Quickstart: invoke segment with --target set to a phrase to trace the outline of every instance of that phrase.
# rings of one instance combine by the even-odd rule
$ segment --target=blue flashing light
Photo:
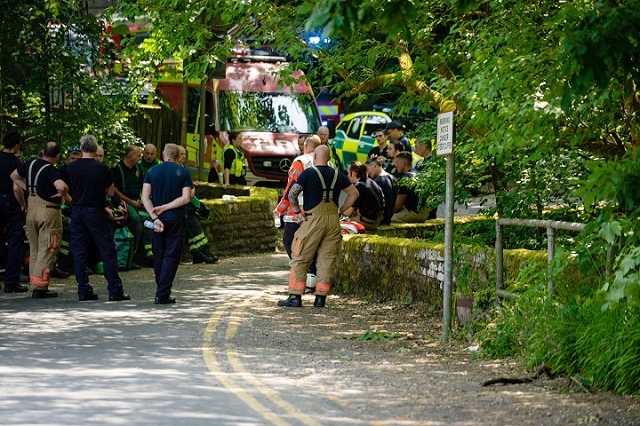
[[[319,36],[310,36],[308,39],[309,44],[313,45],[317,45],[319,44],[321,40]]]

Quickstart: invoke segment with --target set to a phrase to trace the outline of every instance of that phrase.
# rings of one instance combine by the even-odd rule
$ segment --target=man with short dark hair
[[[403,151],[412,152],[412,148],[408,139],[404,134],[404,125],[397,121],[391,121],[385,126],[385,130],[387,135],[392,142],[401,142],[403,145]]]
[[[20,293],[28,291],[28,287],[20,285],[20,270],[22,266],[22,257],[24,250],[24,224],[23,213],[26,209],[24,202],[24,196],[20,197],[22,190],[16,186],[10,176],[20,164],[20,160],[16,157],[16,153],[21,151],[21,135],[15,131],[8,131],[3,138],[4,149],[0,153],[0,229],[7,227],[7,262],[5,272],[5,293]]]
[[[380,164],[384,164],[388,157],[387,151],[388,147],[388,138],[384,128],[380,128],[375,131],[375,138],[378,145],[372,148],[369,152],[367,157],[367,161],[372,159],[376,159]]]
[[[391,219],[392,223],[420,223],[426,221],[429,215],[429,209],[425,209],[419,210],[419,196],[412,187],[403,184],[412,180],[417,172],[412,166],[412,154],[408,152],[401,152],[396,156],[395,161],[396,167],[401,176],[398,182],[398,191],[395,204],[395,212]]]
[[[117,255],[113,233],[105,207],[105,195],[113,197],[115,193],[115,188],[108,167],[94,159],[98,146],[96,138],[91,135],[84,135],[79,142],[83,157],[68,165],[72,202],[70,247],[74,258],[74,270],[78,288],[78,296],[80,301],[98,300],[98,296],[89,283],[89,278],[86,270],[89,239],[95,240],[104,268],[104,275],[108,285],[109,301],[117,301],[130,300],[130,296],[124,293],[121,279],[118,274]]]
[[[414,167],[417,171],[421,171],[427,167],[435,158],[432,154],[431,141],[419,138],[415,139],[415,150],[416,154],[420,155],[421,159],[417,161]]]
[[[172,304],[176,302],[175,298],[170,297],[172,286],[182,255],[184,236],[185,205],[190,202],[193,185],[192,179],[188,169],[179,164],[179,147],[175,144],[170,143],[165,145],[163,156],[164,162],[150,169],[145,176],[142,191],[142,201],[154,224],[153,245],[154,272],[157,285],[155,299],[155,304]]]
[[[386,172],[376,158],[372,158],[367,163],[367,175],[376,182],[383,192],[385,199],[384,214],[382,224],[388,225],[391,224],[391,219],[394,213],[396,194],[393,186],[394,176]]]
[[[54,166],[60,156],[60,146],[54,142],[50,142],[45,145],[42,158],[37,158],[22,164],[12,173],[11,177],[28,195],[28,209],[26,221],[26,231],[30,248],[29,275],[31,284],[34,288],[31,298],[46,298],[57,297],[57,293],[48,289],[62,237],[62,224],[61,203],[65,201],[70,202],[71,198],[67,194],[68,188],[60,173]]]
[[[387,150],[387,154],[388,160],[383,164],[384,170],[394,176],[394,178],[398,178],[402,175],[397,170],[395,162],[396,157],[400,152],[404,152],[404,145],[400,142],[395,142],[389,143]]]

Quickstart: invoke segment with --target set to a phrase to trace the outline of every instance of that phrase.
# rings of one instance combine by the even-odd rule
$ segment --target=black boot
[[[219,260],[219,258],[214,254],[209,251],[208,247],[204,247],[202,250],[207,256],[211,258],[212,262],[210,263],[217,263]]]
[[[192,259],[194,264],[202,263],[211,264],[218,262],[218,258],[216,257],[212,257],[203,249],[194,251],[191,252],[192,256]]]
[[[301,295],[298,295],[290,294],[288,298],[284,300],[278,301],[278,306],[289,307],[301,307]]]
[[[325,307],[326,300],[326,296],[322,296],[316,295],[314,303],[314,307],[318,307],[322,308]]]
[[[26,292],[28,291],[28,287],[20,285],[21,284],[17,284],[9,287],[5,286],[4,292],[7,293],[21,293]]]
[[[36,299],[45,298],[51,298],[58,297],[58,293],[54,291],[51,291],[47,288],[43,289],[34,289],[32,293],[32,298]]]

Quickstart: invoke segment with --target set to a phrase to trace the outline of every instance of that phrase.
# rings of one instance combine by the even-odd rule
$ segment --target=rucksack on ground
[[[115,229],[114,238],[116,244],[118,268],[122,270],[130,269],[133,263],[134,253],[134,236],[127,226]]]

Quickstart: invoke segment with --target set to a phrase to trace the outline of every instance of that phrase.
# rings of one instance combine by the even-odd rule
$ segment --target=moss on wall
[[[342,293],[353,294],[377,300],[418,301],[440,307],[442,303],[442,284],[444,280],[443,244],[424,240],[431,238],[442,239],[445,221],[437,219],[421,224],[407,224],[381,227],[375,234],[345,235],[338,259],[334,282],[335,290]],[[231,256],[240,254],[273,252],[282,234],[273,224],[272,212],[278,201],[277,190],[255,187],[234,187],[224,191],[220,185],[196,182],[197,193],[201,201],[211,209],[211,218],[201,222],[210,243],[210,250],[221,256]],[[473,246],[456,244],[454,256],[454,283],[459,293],[491,291],[495,286],[495,253],[493,247],[484,245]],[[532,262],[546,262],[546,251],[504,250],[505,289],[516,280],[520,268]],[[495,220],[482,216],[455,217],[456,237],[483,235],[485,239],[495,241]],[[237,202],[226,202],[221,199],[223,194],[237,195]],[[580,272],[572,270],[577,279]]]
[[[442,285],[444,281],[444,248],[443,244],[404,238],[396,238],[363,234],[344,236],[341,254],[338,258],[336,272],[334,276],[334,286],[336,291],[382,301],[394,300],[408,302],[415,301],[442,307]],[[495,249],[488,247],[459,245],[454,249],[453,270],[453,291],[462,294],[473,294],[491,292],[495,295]],[[515,284],[515,280],[521,268],[534,262],[546,267],[546,252],[525,250],[504,250],[505,289],[510,289],[510,285]],[[565,274],[564,281],[571,279],[579,280],[580,271],[570,267]]]
[[[250,187],[231,187],[224,191],[220,185],[197,182],[196,186],[199,199],[211,210],[211,217],[201,222],[203,229],[209,240],[210,250],[220,256],[230,256],[241,254],[273,252],[276,246],[277,230],[274,226],[272,214],[278,199],[277,190],[268,188]],[[229,202],[221,200],[223,194],[236,195],[237,201]]]

